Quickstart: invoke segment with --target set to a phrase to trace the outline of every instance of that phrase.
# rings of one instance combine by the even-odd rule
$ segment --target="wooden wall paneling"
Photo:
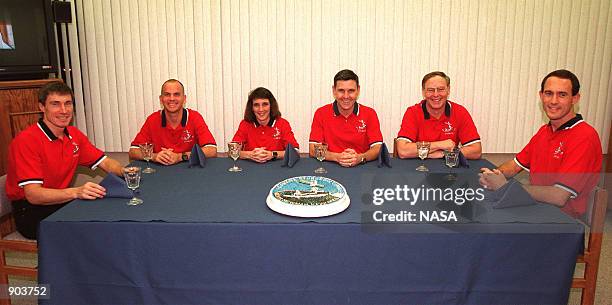
[[[0,175],[4,175],[7,169],[8,147],[13,137],[26,127],[36,122],[41,116],[38,104],[38,90],[47,83],[62,80],[56,79],[45,79],[41,80],[7,81],[0,82]]]

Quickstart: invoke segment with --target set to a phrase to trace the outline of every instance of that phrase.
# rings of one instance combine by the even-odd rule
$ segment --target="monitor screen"
[[[53,25],[50,13],[50,0],[1,0],[0,5],[0,74],[45,72],[52,69],[56,61],[54,57],[56,53],[53,32]]]

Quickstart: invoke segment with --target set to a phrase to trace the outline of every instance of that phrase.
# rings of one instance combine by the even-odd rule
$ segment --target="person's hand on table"
[[[355,150],[350,148],[347,148],[341,153],[338,159],[338,162],[341,166],[346,167],[351,167],[356,166],[359,162],[359,156]]]
[[[172,165],[177,163],[181,161],[181,154],[179,153],[175,153],[172,149],[162,148],[162,150],[156,154],[154,154],[154,161],[160,163],[164,165]]]
[[[260,148],[255,148],[251,153],[249,157],[249,159],[259,163],[264,163],[268,161],[273,158],[273,154],[272,152],[265,149],[265,147],[258,147]]]
[[[497,169],[491,170],[487,168],[480,168],[481,173],[479,175],[479,183],[486,189],[494,191],[498,189],[507,183],[507,180],[503,173]]]
[[[442,150],[438,150],[433,152],[432,152],[428,154],[427,158],[434,159],[439,159],[444,157],[444,152]]]
[[[434,142],[432,146],[435,146],[430,150],[437,151],[445,151],[443,150],[449,151],[453,150],[455,148],[456,144],[453,140],[449,139],[446,139],[446,140]]]
[[[79,187],[73,188],[75,192],[74,195],[75,199],[79,199],[94,200],[99,198],[103,198],[106,194],[106,189],[98,184],[91,182],[86,182],[85,184]]]

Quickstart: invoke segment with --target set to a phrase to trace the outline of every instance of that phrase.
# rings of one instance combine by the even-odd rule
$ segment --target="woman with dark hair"
[[[290,143],[297,150],[299,147],[289,122],[281,117],[278,104],[272,93],[267,88],[259,87],[250,92],[244,114],[244,118],[241,122],[237,131],[231,142],[239,142],[243,143],[243,149],[240,154],[240,159],[249,159],[257,162],[262,163],[279,158],[283,158],[286,146]]]

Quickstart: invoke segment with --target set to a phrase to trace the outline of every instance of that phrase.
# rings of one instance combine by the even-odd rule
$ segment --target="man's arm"
[[[131,147],[129,150],[129,158],[132,160],[143,160],[143,156],[141,151],[140,148]]]
[[[461,147],[461,149],[460,149],[464,156],[468,159],[480,159],[482,154],[482,146],[480,142],[476,142],[478,143],[469,144],[471,145]]]
[[[538,201],[543,202],[557,206],[561,207],[565,205],[567,201],[571,198],[571,193],[558,187],[554,186],[523,185],[523,188],[530,194],[532,198]]]
[[[123,177],[123,171],[124,167],[116,160],[108,157],[106,157],[98,166],[103,169],[106,173],[112,173],[118,176]]]
[[[521,172],[523,169],[512,159],[507,161],[497,168],[505,177],[510,178]]]
[[[202,147],[202,150],[206,158],[213,158],[217,157],[217,147],[215,146],[206,146]],[[190,156],[190,151],[189,154]]]
[[[397,151],[398,157],[403,159],[406,158],[416,158],[417,156],[417,148],[416,143],[407,141],[405,140],[397,139],[395,143]]]
[[[91,200],[99,198],[103,198],[106,194],[106,190],[101,186],[92,182],[88,182],[81,186],[63,189],[58,189],[46,188],[39,184],[29,184],[24,186],[24,191],[26,199],[28,202],[34,205],[50,205],[64,203],[76,199],[82,199]]]
[[[326,161],[329,161],[338,162],[341,153],[330,152],[329,149],[326,153],[325,158]],[[316,158],[315,153],[315,148],[314,150],[315,144],[313,143],[309,143],[309,153],[310,157]]]

